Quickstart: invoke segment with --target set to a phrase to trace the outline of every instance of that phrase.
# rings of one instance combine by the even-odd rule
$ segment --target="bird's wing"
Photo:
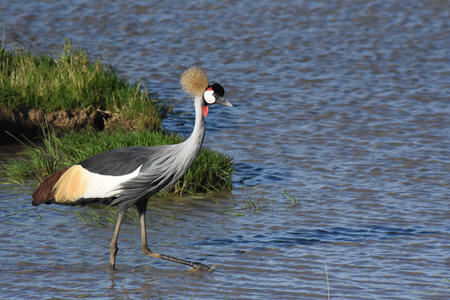
[[[79,163],[82,167],[90,172],[102,175],[106,175],[119,176],[131,173],[141,166],[145,163],[152,160],[153,153],[155,152],[156,147],[127,147],[123,148],[120,148],[97,154]]]
[[[81,167],[94,175],[90,175],[91,181],[87,183],[87,188],[83,192],[82,201],[90,201],[89,198],[109,198],[108,203],[112,205],[128,206],[132,205],[141,199],[148,197],[172,184],[183,174],[180,170],[184,170],[181,163],[176,162],[177,152],[181,149],[175,145],[164,145],[166,146],[142,147],[129,147],[116,149],[98,154],[87,159],[80,163]]]
[[[122,184],[120,188],[120,195],[111,201],[111,205],[127,206],[131,206],[139,200],[147,198],[156,193],[167,186],[168,182],[170,182],[170,178],[162,178],[154,174],[148,174],[146,175],[141,175],[133,179]]]
[[[164,189],[170,186],[183,175],[183,163],[178,163],[175,159],[179,156],[175,153],[181,148],[171,145],[158,148],[154,148],[152,159],[147,161],[143,164],[139,175],[128,180],[120,185],[120,189],[121,191],[118,197],[112,201],[112,205],[131,205],[140,199],[147,198],[163,189]]]

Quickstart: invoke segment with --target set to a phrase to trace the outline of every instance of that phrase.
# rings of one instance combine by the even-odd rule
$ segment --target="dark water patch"
[[[257,248],[264,247],[289,247],[297,245],[312,245],[320,243],[337,243],[346,242],[359,243],[391,240],[400,237],[414,237],[440,234],[440,232],[434,231],[425,231],[416,229],[373,225],[361,228],[334,227],[323,229],[299,229],[286,232],[273,231],[262,234],[257,234],[252,236],[246,235],[235,235],[224,239],[212,238],[205,239],[198,243],[198,245],[220,246],[229,247],[240,247],[244,246]]]

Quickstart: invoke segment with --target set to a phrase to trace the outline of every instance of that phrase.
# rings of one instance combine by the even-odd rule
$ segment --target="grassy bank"
[[[142,89],[139,83],[129,84],[125,79],[118,77],[112,67],[102,64],[101,59],[91,60],[83,50],[73,50],[71,44],[66,42],[63,53],[56,58],[49,55],[36,55],[26,51],[11,51],[0,48],[0,111],[39,111],[42,118],[29,121],[40,127],[46,119],[46,129],[40,131],[43,138],[37,142],[26,141],[24,153],[16,159],[0,163],[0,176],[5,176],[8,181],[22,183],[25,178],[35,178],[38,184],[47,176],[64,167],[77,163],[94,154],[116,148],[135,145],[148,146],[178,143],[182,141],[179,136],[162,134],[161,125],[161,105],[155,100],[150,98],[149,92]],[[231,160],[222,154],[207,149],[203,149],[188,172],[168,193],[177,195],[231,190]],[[58,128],[57,124],[61,117],[89,115],[83,111],[103,111],[101,118],[116,122],[102,131],[97,130],[88,125],[80,128]],[[8,121],[14,126],[23,121],[21,115]],[[63,109],[65,114],[50,114]],[[128,126],[119,126],[125,122]]]
[[[161,108],[156,100],[151,99],[148,91],[143,90],[138,82],[131,84],[126,80],[117,75],[113,67],[103,64],[100,58],[92,59],[82,50],[74,50],[71,43],[66,41],[61,54],[55,57],[45,54],[37,55],[25,50],[12,51],[0,48],[0,101],[2,109],[17,110],[41,110],[46,113],[62,110],[67,111],[84,109],[90,112],[98,110],[103,111],[108,119],[119,119],[123,122],[130,122],[133,128],[159,129],[161,125],[159,114]]]

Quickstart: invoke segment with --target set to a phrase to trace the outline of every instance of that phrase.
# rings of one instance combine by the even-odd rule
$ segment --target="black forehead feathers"
[[[225,93],[224,89],[221,85],[217,83],[213,83],[211,86],[215,94],[220,95],[218,96],[223,97]]]

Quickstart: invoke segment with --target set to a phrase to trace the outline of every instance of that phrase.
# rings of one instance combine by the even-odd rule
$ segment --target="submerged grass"
[[[79,220],[87,224],[98,227],[108,227],[113,228],[117,220],[118,211],[117,207],[109,206],[105,206],[101,208],[92,205],[85,210],[79,211],[81,210],[73,211],[78,217]],[[128,209],[124,216],[123,222],[131,224],[139,224],[139,216],[137,210],[133,209]]]
[[[285,199],[289,200],[292,206],[297,206],[299,204],[300,200],[298,196],[295,193],[285,190],[282,191],[282,195]]]
[[[41,109],[47,112],[60,110],[83,109],[92,108],[119,114],[126,120],[132,120],[135,128],[148,128],[155,129],[161,127],[159,115],[161,108],[156,101],[152,100],[148,91],[142,89],[139,82],[131,84],[125,79],[118,76],[114,68],[101,62],[101,58],[91,59],[84,50],[74,50],[71,43],[67,39],[61,55],[56,57],[46,54],[36,55],[27,50],[19,50],[11,51],[0,47],[0,103],[2,107],[9,109]]]
[[[171,134],[167,135],[161,132],[135,131],[116,130],[108,132],[104,131],[86,130],[79,132],[67,132],[58,137],[51,129],[43,129],[43,142],[38,144],[27,141],[23,155],[19,158],[7,161],[0,165],[2,171],[10,182],[22,183],[24,178],[35,177],[39,183],[47,176],[64,167],[75,164],[95,154],[116,148],[136,145],[149,146],[178,143],[182,141],[181,137]],[[172,195],[179,195],[232,190],[231,175],[233,171],[231,159],[217,152],[204,148],[200,152],[192,166],[182,179],[178,181],[172,189],[166,192]]]

